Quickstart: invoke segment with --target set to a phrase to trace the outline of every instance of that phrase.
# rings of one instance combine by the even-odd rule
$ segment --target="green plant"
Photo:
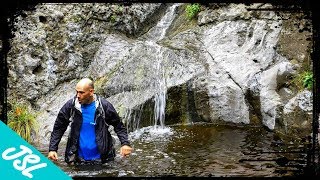
[[[302,75],[302,79],[303,87],[309,89],[309,90],[312,89],[314,80],[313,77],[313,73],[308,71],[304,72]]]
[[[200,11],[200,4],[196,3],[195,4],[187,5],[186,10],[187,18],[190,20],[196,16]]]
[[[312,89],[314,80],[313,77],[313,73],[308,70],[306,71],[302,71],[294,76],[290,83],[290,84],[294,84],[298,89],[300,91],[306,88],[310,90]]]
[[[123,6],[116,5],[115,10],[115,12],[119,14],[120,12],[120,14],[123,13],[123,8],[124,10]]]
[[[113,24],[116,20],[116,17],[118,17],[114,14],[110,16],[110,20]]]
[[[38,125],[36,121],[36,114],[29,109],[28,106],[23,103],[20,103],[16,101],[12,101],[11,103],[10,101],[11,109],[8,113],[8,123],[7,125],[19,135],[28,142],[32,141],[31,140],[31,131],[36,130]]]

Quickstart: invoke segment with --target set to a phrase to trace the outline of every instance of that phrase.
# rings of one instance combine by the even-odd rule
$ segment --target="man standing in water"
[[[120,153],[122,156],[126,156],[130,154],[132,150],[129,143],[127,131],[120,119],[112,104],[106,100],[94,94],[94,86],[93,81],[88,78],[84,78],[79,81],[76,86],[76,96],[66,102],[60,110],[55,121],[50,141],[49,148],[48,158],[55,161],[58,159],[57,151],[59,143],[70,122],[71,122],[71,127],[65,152],[65,161],[69,164],[73,162],[76,164],[85,164],[95,162],[101,163],[103,164],[109,161],[114,160],[115,154],[113,138],[108,130],[108,126],[112,124],[121,144]]]

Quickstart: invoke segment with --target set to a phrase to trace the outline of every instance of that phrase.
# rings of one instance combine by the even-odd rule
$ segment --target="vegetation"
[[[123,5],[119,5],[115,4],[111,6],[112,9],[111,10],[112,14],[111,12],[110,21],[111,23],[115,23],[117,19],[117,17],[119,17],[124,13],[124,9]]]
[[[313,86],[314,79],[313,77],[313,73],[310,71],[304,71],[298,74],[294,77],[293,82],[298,88],[298,89],[302,90],[306,88],[306,89],[311,90]]]
[[[36,121],[36,114],[30,110],[26,104],[15,101],[8,103],[11,105],[11,109],[8,113],[8,126],[24,139],[28,142],[31,142],[31,132],[36,130],[38,125]]]
[[[302,79],[303,87],[308,89],[311,90],[313,86],[314,79],[313,78],[313,73],[308,71],[304,72],[302,75]]]
[[[118,17],[114,14],[110,16],[110,20],[113,24],[116,20],[116,17]]]
[[[118,14],[119,14],[123,13],[124,9],[123,5],[118,5],[116,4],[111,7],[113,7],[113,11]]]
[[[190,20],[195,17],[197,16],[200,11],[200,4],[196,3],[189,5],[187,5],[186,10],[187,18]]]

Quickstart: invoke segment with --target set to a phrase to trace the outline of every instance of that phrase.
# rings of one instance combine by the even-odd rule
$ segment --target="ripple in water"
[[[153,126],[145,127],[130,133],[129,136],[132,142],[133,152],[129,157],[122,157],[119,155],[120,143],[116,144],[117,155],[114,161],[105,166],[96,166],[82,167],[69,166],[62,161],[63,157],[59,157],[59,161],[56,164],[69,175],[73,177],[147,177],[170,176],[197,176],[201,177],[216,176],[230,177],[237,176],[253,177],[290,176],[301,173],[303,162],[290,161],[285,165],[279,165],[275,160],[285,157],[291,160],[305,160],[305,155],[301,154],[261,153],[258,152],[266,152],[293,151],[302,150],[298,143],[286,142],[279,143],[275,139],[275,134],[264,130],[263,128],[249,127],[244,128],[212,125],[213,124],[195,124],[190,126],[178,125],[162,128]],[[248,159],[254,161],[239,161],[242,159]],[[59,151],[60,156],[65,152]],[[43,151],[45,156],[47,152]]]

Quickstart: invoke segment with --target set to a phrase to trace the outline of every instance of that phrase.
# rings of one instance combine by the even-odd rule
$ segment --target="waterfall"
[[[155,94],[154,99],[155,103],[154,110],[154,118],[155,122],[154,126],[156,127],[158,123],[157,124],[158,120],[162,129],[164,126],[165,115],[166,97],[166,90],[167,90],[166,86],[164,69],[162,65],[161,64],[163,57],[161,51],[161,47],[158,48],[159,52],[156,56],[157,56],[158,63],[157,66],[157,70],[156,68],[158,75],[157,73],[158,81],[158,92]]]
[[[156,54],[155,54],[157,62],[156,67],[156,76],[157,78],[156,83],[156,87],[157,91],[154,97],[155,106],[154,107],[154,128],[156,128],[159,121],[160,127],[160,128],[164,128],[166,100],[166,90],[167,92],[165,74],[163,63],[164,58],[163,55],[163,51],[161,50],[162,46],[158,45],[157,42],[158,41],[164,38],[167,30],[171,24],[175,17],[175,12],[176,8],[181,4],[177,3],[168,8],[165,14],[162,19],[158,22],[156,26],[151,29],[150,30],[147,34],[148,40],[147,38],[146,43],[150,46],[155,48],[156,50]]]
[[[125,114],[124,119],[132,119],[131,121],[127,121],[126,126],[126,128],[130,131],[132,131],[138,129],[140,124],[140,120],[142,112],[143,106],[144,106],[143,104],[139,106],[136,111],[132,111],[132,109],[127,110]]]
[[[153,54],[155,59],[156,63],[152,65],[154,70],[154,81],[150,85],[154,91],[154,110],[153,108],[154,116],[154,125],[138,129],[139,125],[139,121],[141,116],[141,112],[144,107],[137,108],[140,113],[136,113],[137,111],[132,112],[131,110],[127,111],[125,117],[127,119],[131,119],[131,123],[128,120],[127,127],[128,129],[130,124],[133,131],[129,133],[129,137],[133,139],[137,139],[142,137],[146,141],[152,141],[155,139],[165,139],[173,134],[171,128],[165,126],[165,114],[167,91],[164,63],[166,58],[163,53],[165,48],[158,44],[158,41],[162,40],[165,36],[168,29],[172,23],[175,18],[176,14],[175,12],[177,7],[183,3],[175,3],[167,9],[162,19],[141,38],[141,42],[143,42]]]

